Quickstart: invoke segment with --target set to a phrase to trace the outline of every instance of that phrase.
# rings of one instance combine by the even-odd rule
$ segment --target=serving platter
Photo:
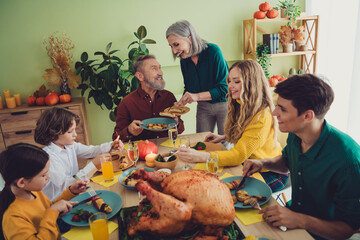
[[[120,158],[112,161],[113,165],[113,170],[114,172],[123,171],[132,167],[133,165],[134,167],[134,162],[128,158],[128,156],[120,154],[121,153],[113,153],[112,151],[111,155],[118,155],[119,157]],[[120,159],[123,158],[125,158],[126,159],[121,161],[125,161],[129,163],[126,167],[122,167]],[[99,172],[102,172],[102,168],[98,169]]]
[[[96,190],[97,194],[101,193],[100,197],[104,200],[105,203],[109,205],[112,209],[112,212],[107,214],[108,219],[110,219],[118,213],[122,207],[123,203],[123,201],[120,195],[116,193],[111,191],[101,190]],[[92,203],[89,205],[85,202],[74,207],[71,212],[68,213],[63,216],[62,215],[62,220],[70,225],[75,226],[89,226],[89,225],[88,221],[84,220],[82,220],[78,222],[71,221],[72,217],[73,217],[75,212],[79,209],[81,209],[89,211],[93,213],[99,212],[96,208]],[[70,200],[71,201],[77,201],[79,202],[88,198],[91,197],[89,193],[86,192],[77,196]]]
[[[169,124],[177,124],[179,123],[175,120],[171,118],[162,117],[158,117],[156,118],[151,118],[143,120],[142,119],[143,124],[139,126],[147,130],[157,132],[163,131],[167,131],[168,129]],[[166,128],[160,129],[151,129],[147,127],[147,124],[151,124],[149,123],[160,124],[166,124],[167,126]]]
[[[206,145],[206,149],[204,150],[197,150],[199,151],[203,151],[207,152],[212,151],[221,151],[225,149],[222,146],[222,145],[214,143],[208,142],[202,142]],[[198,142],[193,142],[190,144],[192,148],[193,147],[197,144],[197,143]]]
[[[263,205],[269,201],[272,193],[271,188],[265,183],[257,179],[251,177],[247,177],[245,180],[245,187],[238,190],[245,190],[249,195],[254,196],[254,195],[259,196],[265,196],[267,200],[263,201],[259,201],[259,205]],[[234,177],[230,177],[222,179],[223,183],[227,183],[243,178],[240,176],[232,176]],[[249,205],[244,206],[242,202],[237,202],[234,206],[238,208],[253,208]],[[235,190],[231,190],[231,194],[235,196]]]

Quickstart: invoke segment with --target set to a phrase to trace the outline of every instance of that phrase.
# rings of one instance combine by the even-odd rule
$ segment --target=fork
[[[250,205],[254,208],[258,208],[256,209],[262,210],[257,200],[258,199],[252,198],[250,200]],[[287,232],[287,228],[284,226],[279,226],[279,229],[285,232],[286,230]]]
[[[93,197],[97,195],[96,191],[90,186],[87,186],[86,190],[89,194],[92,198]],[[78,181],[81,181],[81,179],[76,175],[72,176]]]

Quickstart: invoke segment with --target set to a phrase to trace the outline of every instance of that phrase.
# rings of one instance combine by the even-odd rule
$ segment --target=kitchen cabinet
[[[317,50],[318,42],[318,30],[319,16],[306,16],[297,18],[296,24],[304,25],[305,31],[305,43],[308,49],[305,51],[294,51],[289,53],[285,53],[269,54],[271,58],[277,57],[292,56],[299,56],[301,59],[300,68],[302,68],[305,73],[316,73]],[[289,18],[277,18],[271,19],[265,18],[267,19],[253,19],[243,20],[243,47],[244,59],[255,59],[257,43],[260,42],[257,38],[259,33],[264,34],[271,34],[262,27],[262,23],[278,23],[285,22],[279,26],[277,33],[280,31],[280,26],[286,24],[289,20]]]
[[[36,127],[36,123],[42,112],[43,112],[47,109],[54,107],[63,107],[77,114],[80,118],[80,122],[76,129],[77,133],[77,141],[87,145],[91,144],[89,128],[87,116],[84,99],[82,98],[72,98],[72,101],[68,103],[59,104],[52,106],[28,106],[24,104],[13,109],[4,109],[0,110],[0,152],[4,150],[9,146],[16,143],[23,142],[33,144],[42,147],[42,145],[35,143],[34,138],[34,131]]]

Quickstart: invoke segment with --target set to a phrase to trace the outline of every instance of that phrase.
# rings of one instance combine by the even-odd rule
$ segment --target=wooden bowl
[[[178,158],[175,154],[175,160],[167,162],[160,162],[155,160],[155,167],[159,168],[157,169],[163,168],[174,169],[176,167],[178,160]],[[165,157],[169,156],[169,153],[164,153],[160,155],[165,158]]]

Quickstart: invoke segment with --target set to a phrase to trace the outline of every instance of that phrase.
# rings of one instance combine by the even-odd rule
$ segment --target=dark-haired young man
[[[345,239],[351,236],[360,226],[360,146],[349,136],[328,124],[324,118],[334,99],[334,93],[330,86],[316,76],[309,74],[293,76],[277,85],[275,91],[279,96],[273,115],[277,117],[280,131],[289,133],[286,146],[283,150],[281,155],[273,159],[255,160],[245,160],[244,171],[248,176],[263,168],[282,173],[290,172],[292,187],[292,202],[290,207],[272,206],[260,211],[267,222],[274,226],[285,226],[289,228],[299,228],[306,229],[317,239]]]
[[[142,120],[150,118],[159,117],[159,113],[168,107],[173,106],[176,101],[175,97],[171,92],[164,90],[165,82],[163,78],[163,73],[160,65],[153,55],[143,55],[138,57],[138,58],[133,65],[135,75],[140,82],[139,88],[126,96],[120,103],[117,109],[116,125],[114,129],[113,138],[114,140],[119,134],[122,141],[135,140],[142,140],[160,137],[164,137],[168,136],[167,131],[159,132],[154,132],[146,130],[139,126]],[[178,124],[178,131],[180,135],[184,130],[184,125],[180,117],[176,117]]]

